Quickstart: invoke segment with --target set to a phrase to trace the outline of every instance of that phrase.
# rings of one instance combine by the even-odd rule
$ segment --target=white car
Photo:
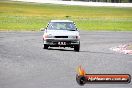
[[[48,25],[44,30],[43,39],[43,43],[44,47],[42,48],[47,49],[49,48],[47,47],[69,47],[74,48],[74,51],[78,51],[79,53],[80,47],[80,38],[78,29],[76,27],[75,23],[73,21],[67,20],[51,20],[48,24]]]

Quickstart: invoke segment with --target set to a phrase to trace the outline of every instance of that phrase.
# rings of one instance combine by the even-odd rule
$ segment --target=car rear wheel
[[[48,49],[48,45],[44,44],[43,50],[44,49]]]
[[[79,45],[75,45],[74,47],[74,51],[79,52],[80,48],[80,43]]]

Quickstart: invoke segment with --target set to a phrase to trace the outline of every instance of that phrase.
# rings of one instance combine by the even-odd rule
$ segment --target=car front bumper
[[[67,47],[69,46],[70,48],[70,46],[79,45],[80,44],[80,40],[78,39],[47,39],[42,42],[47,45],[56,47],[60,46],[64,47],[62,46]]]

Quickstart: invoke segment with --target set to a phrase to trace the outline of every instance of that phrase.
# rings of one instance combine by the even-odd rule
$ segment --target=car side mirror
[[[79,31],[77,27],[76,29],[78,31]]]

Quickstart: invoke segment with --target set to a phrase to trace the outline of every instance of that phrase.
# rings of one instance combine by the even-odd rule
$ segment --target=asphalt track
[[[90,32],[80,31],[81,39],[81,51],[79,52],[74,52],[73,49],[69,48],[51,48],[47,50],[42,49],[42,36],[43,32],[0,32],[0,88],[132,88],[132,83],[128,84],[87,84],[82,87],[77,84],[75,79],[76,73],[76,69],[80,64],[85,69],[87,73],[92,74],[104,74],[102,73],[108,74],[112,73],[113,74],[128,74],[132,75],[132,56],[119,53],[109,50],[109,48],[122,44],[128,43],[132,42],[132,32]]]

